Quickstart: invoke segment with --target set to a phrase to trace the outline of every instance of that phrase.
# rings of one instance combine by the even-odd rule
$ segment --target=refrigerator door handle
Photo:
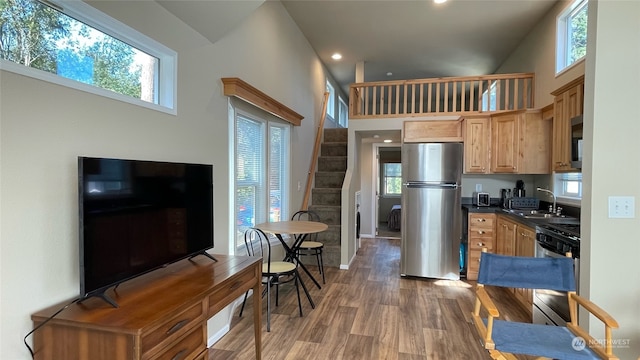
[[[459,185],[455,183],[449,183],[427,182],[412,182],[410,181],[403,184],[403,185],[409,188],[447,188],[456,189],[460,186]]]

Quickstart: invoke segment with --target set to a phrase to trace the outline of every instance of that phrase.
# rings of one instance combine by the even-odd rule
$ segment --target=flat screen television
[[[97,295],[117,308],[117,303],[105,294],[106,290],[125,281],[176,261],[201,254],[212,257],[205,251],[213,247],[213,194],[212,165],[87,157],[78,157],[79,206],[80,294],[82,300]]]

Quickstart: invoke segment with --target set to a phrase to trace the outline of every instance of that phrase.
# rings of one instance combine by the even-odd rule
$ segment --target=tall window
[[[235,198],[236,212],[236,246],[243,246],[243,234],[246,229],[262,222],[284,220],[288,215],[289,165],[289,157],[290,129],[288,125],[274,121],[270,121],[238,111],[235,117],[235,186],[236,194]]]
[[[326,90],[329,94],[329,96],[327,102],[326,115],[333,121],[335,118],[335,90],[333,86],[331,84],[327,78],[326,83]]]
[[[0,4],[0,63],[4,69],[83,90],[94,89],[88,91],[130,102],[140,101],[173,109],[176,53],[171,50],[107,16],[81,1],[61,2],[40,2],[36,0],[2,0]]]
[[[576,0],[562,12],[557,16],[557,33],[556,56],[556,73],[559,73],[581,59],[586,55],[587,47],[588,0]]]
[[[339,97],[339,106],[338,123],[341,127],[346,128],[348,127],[348,107],[346,103],[342,98],[343,97]]]
[[[401,195],[402,184],[401,173],[401,163],[384,163],[383,166],[382,193],[383,196],[397,196]]]

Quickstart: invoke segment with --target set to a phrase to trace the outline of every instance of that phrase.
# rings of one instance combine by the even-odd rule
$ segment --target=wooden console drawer
[[[253,287],[255,282],[251,280],[256,278],[256,275],[252,269],[247,269],[235,279],[232,279],[221,286],[209,296],[209,306],[208,313],[211,314],[215,313],[222,308],[219,304],[229,303],[240,296]]]
[[[198,302],[183,312],[169,319],[158,328],[143,336],[142,341],[142,352],[146,353],[163,342],[169,342],[185,333],[196,324],[202,322],[203,318],[203,307],[202,302]]]
[[[151,360],[188,360],[197,359],[206,349],[206,336],[207,332],[206,325],[199,325],[190,332],[179,342],[171,346],[160,354],[150,359]]]

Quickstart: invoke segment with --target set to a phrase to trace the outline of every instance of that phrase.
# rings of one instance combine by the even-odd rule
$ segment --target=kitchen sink
[[[545,211],[537,210],[533,210],[511,209],[504,209],[503,211],[528,219],[542,219],[561,218],[565,218],[567,215],[559,215]]]

